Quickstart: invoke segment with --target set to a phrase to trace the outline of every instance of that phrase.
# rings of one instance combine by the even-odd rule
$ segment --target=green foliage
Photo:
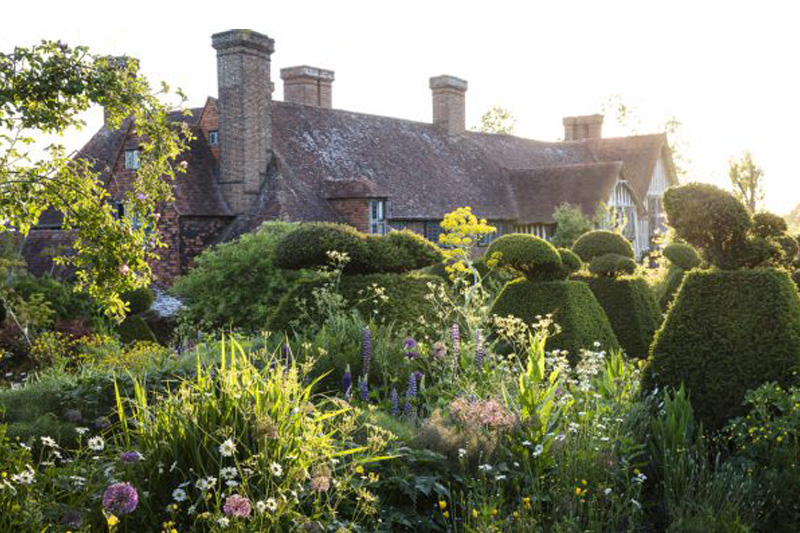
[[[441,249],[423,237],[409,230],[391,231],[385,236],[371,235],[366,236],[369,271],[375,273],[403,273],[442,263],[443,257]]]
[[[119,325],[117,329],[121,341],[126,344],[130,344],[139,341],[156,342],[155,336],[150,328],[147,324],[141,317],[134,315],[130,315],[123,320]]]
[[[676,267],[685,270],[689,270],[700,265],[701,260],[695,249],[687,244],[679,243],[673,243],[666,246],[663,250],[663,255]]]
[[[684,270],[673,265],[668,268],[665,279],[659,289],[658,296],[659,305],[663,311],[666,311],[680,288],[685,272]]]
[[[441,278],[433,275],[417,274],[369,274],[361,275],[343,276],[338,285],[331,289],[343,299],[343,309],[356,309],[366,321],[376,319],[388,324],[393,323],[414,329],[419,326],[421,316],[427,322],[436,322],[437,310],[427,297],[431,291],[429,284],[440,287],[443,283]],[[319,324],[328,318],[324,303],[320,300],[323,296],[322,290],[327,286],[325,280],[303,280],[294,285],[281,299],[274,313],[269,320],[269,330],[274,331],[298,330],[313,323]]]
[[[487,133],[513,135],[516,124],[516,118],[513,113],[509,110],[500,106],[494,105],[481,116],[481,121],[477,131]]]
[[[565,203],[557,207],[553,214],[553,218],[557,225],[555,234],[552,240],[553,244],[558,247],[570,248],[579,237],[593,229],[594,223],[587,217],[583,213],[580,207]]]
[[[500,317],[513,316],[521,319],[531,325],[538,321],[537,316],[542,317],[551,313],[554,322],[560,326],[561,332],[547,341],[549,349],[567,350],[574,357],[583,349],[591,347],[594,342],[599,342],[606,349],[616,348],[618,343],[610,324],[602,308],[586,284],[575,281],[532,282],[525,279],[517,279],[507,284],[498,296],[492,307],[491,313]]]
[[[44,300],[55,314],[55,318],[62,319],[89,318],[93,313],[95,308],[85,294],[75,292],[73,286],[66,282],[60,281],[47,274],[38,278],[28,273],[24,273],[15,277],[11,286],[16,295],[28,301],[35,294],[40,294]]]
[[[794,267],[797,261],[798,255],[800,252],[800,245],[795,237],[786,234],[775,237],[775,240],[782,252],[781,264],[789,268]]]
[[[647,357],[651,341],[661,322],[661,311],[652,291],[644,279],[629,277],[615,279],[610,277],[598,276],[589,280],[589,287],[606,314],[620,346],[624,349],[628,356],[642,358]]]
[[[517,273],[531,280],[540,280],[563,279],[566,271],[562,268],[561,256],[554,246],[543,239],[529,234],[506,234],[493,241],[486,252],[488,264]]]
[[[605,230],[596,230],[585,234],[578,238],[571,249],[586,263],[593,261],[596,257],[608,254],[615,254],[626,257],[634,258],[634,251],[631,244],[625,237],[618,233]]]
[[[186,320],[205,329],[220,327],[233,327],[256,331],[265,328],[269,317],[283,294],[288,291],[292,280],[297,274],[281,271],[276,267],[275,258],[278,242],[299,226],[289,223],[276,221],[263,224],[256,232],[243,235],[234,242],[222,244],[206,250],[195,258],[193,268],[175,282],[172,291],[186,300],[187,307],[183,312]]]
[[[664,195],[664,205],[670,225],[674,227],[680,238],[699,249],[708,262],[722,269],[738,268],[742,261],[753,260],[756,254],[751,253],[759,246],[746,244],[752,221],[747,209],[733,195],[712,185],[696,183],[691,183],[668,189]]]
[[[718,430],[729,418],[743,414],[742,402],[746,391],[769,381],[786,384],[796,379],[795,373],[800,369],[800,298],[786,272],[771,268],[739,271],[692,271],[687,274],[680,291],[653,343],[647,374],[647,387],[678,387],[683,383],[689,392],[696,414],[706,427]]]
[[[614,278],[623,275],[632,274],[636,271],[637,265],[632,258],[613,253],[609,253],[595,257],[589,265],[589,272],[596,276],[600,276]]]
[[[171,199],[172,177],[185,169],[172,163],[186,148],[191,134],[186,124],[170,122],[167,116],[173,107],[160,100],[170,89],[163,83],[160,91],[153,91],[145,77],[136,75],[138,66],[135,60],[118,61],[91,53],[84,47],[71,48],[60,43],[46,41],[29,48],[16,47],[12,53],[0,55],[0,178],[0,231],[13,231],[26,235],[47,209],[63,214],[62,226],[74,235],[73,254],[56,257],[57,262],[75,267],[77,290],[86,292],[110,314],[120,316],[124,307],[118,293],[149,285],[151,274],[149,261],[157,256],[156,249],[163,245],[157,232],[150,232],[155,223],[157,206]],[[94,104],[103,105],[108,114],[110,128],[119,128],[128,116],[133,122],[133,133],[141,142],[141,163],[125,199],[137,214],[137,224],[129,217],[117,218],[108,199],[106,188],[92,161],[72,158],[60,144],[41,145],[49,134],[61,135],[84,125],[82,115]],[[30,154],[45,154],[36,160]]]
[[[571,275],[581,270],[583,264],[579,256],[571,250],[567,248],[558,248],[557,250],[559,254],[564,272],[563,279],[567,278]]]
[[[748,208],[751,213],[755,212],[758,202],[762,202],[764,197],[763,188],[763,180],[764,174],[762,169],[755,164],[749,151],[745,151],[742,155],[739,160],[731,158],[729,161],[729,170],[728,175],[736,197],[739,200]]]
[[[753,215],[753,230],[754,234],[762,238],[773,237],[777,237],[784,234],[788,229],[786,221],[778,215],[768,212],[760,212]]]
[[[150,309],[154,300],[154,292],[148,287],[143,287],[122,294],[121,297],[128,304],[130,313],[135,314],[142,313]]]

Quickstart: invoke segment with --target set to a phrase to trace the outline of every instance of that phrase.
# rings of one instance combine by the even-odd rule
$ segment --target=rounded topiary
[[[760,237],[777,237],[784,234],[788,229],[786,221],[778,215],[768,212],[761,212],[753,215],[753,233]]]
[[[140,317],[136,315],[130,315],[117,327],[117,331],[123,343],[128,344],[139,341],[143,341],[156,342],[156,338],[152,331],[144,320]]]
[[[393,231],[386,235],[366,235],[366,241],[370,272],[378,273],[382,272],[401,273],[428,267],[440,263],[444,259],[440,248],[423,237],[409,230]]]
[[[663,254],[671,263],[677,267],[685,270],[689,270],[700,265],[701,260],[695,249],[688,245],[681,243],[671,243],[663,249]]]
[[[557,250],[559,254],[564,268],[566,272],[565,278],[574,273],[580,271],[582,264],[580,257],[571,250],[567,248],[558,248]]]
[[[530,279],[546,280],[551,279],[561,279],[565,277],[562,267],[561,257],[557,249],[547,241],[529,234],[507,234],[493,241],[486,253],[487,263],[522,275]]]
[[[590,262],[597,257],[608,254],[615,254],[626,257],[635,258],[634,250],[630,242],[622,235],[615,232],[604,230],[596,230],[585,234],[578,238],[571,249],[585,262]]]
[[[740,252],[752,225],[752,220],[749,213],[743,204],[730,193],[712,185],[696,183],[691,183],[668,189],[662,197],[669,224],[674,227],[680,238],[700,250],[708,262],[723,269],[740,267],[736,254]]]
[[[644,382],[647,389],[687,386],[697,417],[710,429],[719,429],[732,417],[744,414],[743,400],[746,392],[766,382],[774,382],[785,385],[797,380],[796,372],[800,369],[800,297],[787,272],[777,269],[762,268],[750,270],[728,271],[708,271],[694,270],[687,273],[680,290],[655,338]]]
[[[312,269],[330,265],[331,261],[329,253],[333,251],[345,253],[349,256],[349,261],[345,267],[345,272],[359,272],[369,267],[366,238],[353,227],[343,224],[318,222],[320,223],[303,223],[282,238],[276,247],[275,256],[275,264],[280,268],[295,270],[304,269]]]
[[[673,300],[679,289],[686,271],[673,265],[668,268],[665,279],[661,282],[658,298],[659,305],[663,311],[666,311]]]
[[[154,293],[148,286],[124,293],[121,297],[129,306],[131,315],[145,312],[152,306],[154,299]]]
[[[597,276],[616,277],[628,274],[632,274],[636,271],[637,265],[632,258],[616,254],[608,253],[594,258],[589,266],[589,272]]]
[[[491,314],[503,317],[511,315],[519,318],[530,324],[537,322],[538,318],[552,313],[554,322],[561,327],[561,332],[547,340],[547,349],[568,350],[574,363],[581,349],[592,349],[594,342],[600,342],[603,349],[612,349],[618,347],[617,340],[606,315],[586,283],[575,281],[552,281],[536,282],[520,278],[508,283],[499,294],[492,307]]]
[[[794,237],[785,234],[775,237],[775,240],[781,249],[783,256],[781,263],[788,267],[792,267],[795,263],[797,259],[798,253],[800,253],[800,247],[797,241]]]

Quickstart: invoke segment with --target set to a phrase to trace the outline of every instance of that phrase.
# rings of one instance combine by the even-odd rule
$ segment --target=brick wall
[[[208,139],[209,132],[213,130],[219,130],[219,118],[218,109],[215,101],[209,99],[206,104],[199,125],[200,129],[206,137]],[[215,145],[209,145],[213,156],[218,160],[220,156],[220,151],[219,144]]]
[[[353,226],[360,231],[367,233],[369,232],[369,199],[357,198],[355,199],[334,199],[328,200],[334,209],[342,218],[344,222]]]
[[[160,286],[170,286],[180,274],[182,261],[180,249],[180,217],[171,204],[160,209],[161,216],[157,226],[161,238],[166,247],[155,250],[160,259],[151,262],[151,266],[155,283]]]
[[[185,273],[191,265],[195,257],[216,240],[221,231],[230,224],[231,219],[227,217],[181,217],[180,222],[180,240],[181,274]]]

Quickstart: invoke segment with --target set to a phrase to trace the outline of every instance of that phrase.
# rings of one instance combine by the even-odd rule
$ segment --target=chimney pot
[[[332,84],[335,78],[334,71],[304,65],[281,69],[280,73],[284,84],[284,101],[289,102],[326,108],[332,108]]]
[[[432,91],[433,109],[433,123],[443,127],[451,135],[456,135],[465,132],[465,94],[468,88],[468,81],[453,76],[442,75],[430,78],[429,85]]]

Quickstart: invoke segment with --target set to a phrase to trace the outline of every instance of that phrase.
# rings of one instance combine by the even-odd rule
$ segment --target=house
[[[553,210],[562,203],[578,204],[586,215],[592,215],[603,202],[625,215],[628,221],[625,231],[640,256],[649,249],[653,233],[664,225],[661,203],[663,191],[677,180],[665,134],[603,139],[601,115],[564,118],[564,142],[543,142],[508,135],[473,132],[465,129],[465,98],[468,82],[452,76],[431,77],[433,119],[431,124],[335,109],[332,105],[333,71],[306,66],[282,69],[283,101],[274,98],[270,63],[275,44],[268,36],[248,30],[232,30],[212,35],[212,45],[217,51],[218,97],[209,99],[188,118],[176,114],[174,120],[186,120],[196,137],[183,157],[189,171],[175,179],[175,202],[163,208],[159,230],[167,244],[153,270],[164,284],[187,270],[193,258],[206,247],[253,230],[266,220],[346,222],[367,233],[383,233],[394,228],[408,228],[436,241],[444,213],[465,205],[499,228],[499,233],[524,232],[550,239],[554,232]],[[139,144],[128,121],[115,131],[104,125],[78,154],[94,161],[115,197],[129,183],[137,168]],[[49,244],[62,239],[56,216],[32,232],[27,249],[32,265],[47,259],[35,255]],[[124,204],[117,209],[124,216]]]

